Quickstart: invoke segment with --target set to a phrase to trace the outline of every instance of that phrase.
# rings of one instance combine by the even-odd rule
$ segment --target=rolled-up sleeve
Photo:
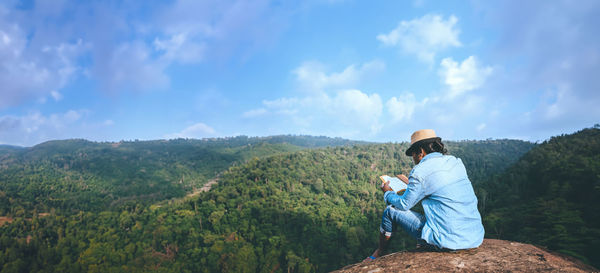
[[[409,183],[407,188],[403,195],[399,195],[392,191],[385,192],[384,197],[386,203],[393,206],[398,209],[403,210],[409,210],[421,200],[425,197],[425,192],[422,183],[417,177],[411,176],[409,178]]]

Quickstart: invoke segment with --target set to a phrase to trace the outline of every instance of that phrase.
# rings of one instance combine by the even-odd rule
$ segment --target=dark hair
[[[441,140],[441,138],[437,137],[438,138],[428,139],[424,140],[417,143],[414,144],[416,144],[413,151],[418,151],[422,148],[427,154],[435,152],[438,152],[443,154],[447,154],[447,149],[445,149],[444,145]]]

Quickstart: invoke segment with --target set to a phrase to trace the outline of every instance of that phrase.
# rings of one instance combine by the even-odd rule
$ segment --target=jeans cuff
[[[390,237],[392,234],[392,232],[388,232],[383,229],[384,228],[380,226],[380,233],[387,237]]]

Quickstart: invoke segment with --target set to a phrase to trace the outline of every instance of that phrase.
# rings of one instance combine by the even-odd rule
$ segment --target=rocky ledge
[[[543,272],[598,272],[598,270],[571,257],[550,251],[528,244],[492,239],[485,239],[481,246],[476,249],[451,252],[436,252],[425,250],[404,251],[387,255],[374,260],[347,266],[335,272],[367,272],[371,273],[380,272]]]

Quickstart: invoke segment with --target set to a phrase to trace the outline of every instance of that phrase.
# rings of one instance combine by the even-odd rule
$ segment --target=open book
[[[387,175],[383,175],[379,177],[382,181],[382,185],[387,181],[389,181],[389,185],[392,189],[394,192],[398,193],[401,191],[402,191],[406,190],[407,186],[407,184],[401,181],[399,178],[395,177],[391,177]]]

